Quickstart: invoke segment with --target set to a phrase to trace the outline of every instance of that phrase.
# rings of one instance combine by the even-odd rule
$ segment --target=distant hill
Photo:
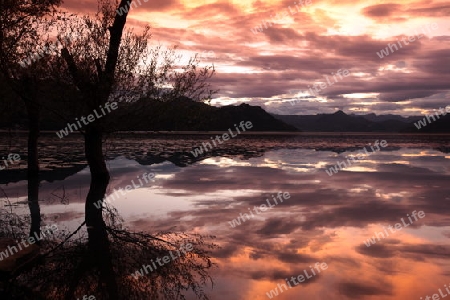
[[[412,123],[402,130],[402,132],[412,132],[435,133],[445,133],[450,132],[450,114],[445,115],[447,116],[440,116],[439,118],[434,121],[430,118],[431,122],[428,122],[426,118],[420,118],[421,121],[419,125],[421,129],[419,129]],[[426,123],[425,127],[422,125]]]
[[[129,118],[130,115],[133,119],[119,124],[119,130],[142,130],[165,131],[225,131],[230,128],[234,130],[234,124],[238,125],[242,121],[250,121],[253,125],[252,131],[298,131],[295,127],[288,125],[274,117],[258,106],[251,106],[247,104],[242,104],[238,106],[233,106],[217,107],[194,101],[186,97],[182,97],[171,101],[166,102],[154,101],[148,101],[142,100],[136,103],[118,110],[119,118]]]
[[[234,124],[238,125],[242,121],[250,121],[253,125],[252,131],[298,131],[295,127],[288,125],[274,117],[258,106],[251,106],[247,104],[242,104],[238,106],[231,106],[219,107],[211,106],[201,102],[197,102],[185,97],[180,98],[165,102],[143,99],[134,103],[120,103],[118,109],[111,113],[110,124],[106,124],[105,129],[112,131],[225,131],[231,129],[236,132]],[[44,130],[59,130],[66,126],[66,123],[43,120],[41,127]]]
[[[392,120],[395,120],[407,123],[415,122],[424,117],[418,116],[413,116],[405,117],[397,115],[387,114],[389,115],[377,115],[373,113],[365,115],[360,116],[370,121],[376,122],[380,122]],[[352,114],[351,116],[357,116],[353,114]]]
[[[362,115],[347,115],[342,111],[338,111],[332,114],[306,115],[274,115],[274,117],[282,121],[295,127],[299,130],[307,132],[409,132],[413,133],[450,132],[450,116],[443,117],[439,120],[432,122],[419,130],[413,124],[425,117],[421,116],[404,117],[395,115],[384,115],[378,116],[374,114]]]
[[[295,126],[299,130],[310,132],[386,132],[397,131],[407,126],[404,122],[393,120],[388,120],[380,122],[376,122],[368,120],[362,116],[348,115],[341,111],[338,111],[332,114],[307,115],[303,116],[292,115],[288,116],[279,115],[274,116],[288,124]]]
[[[226,131],[230,129],[234,130],[234,124],[238,125],[242,121],[250,121],[253,125],[252,131],[274,131],[285,132],[292,131],[315,132],[373,132],[440,133],[450,132],[450,114],[435,121],[428,122],[419,129],[413,124],[419,121],[423,122],[424,116],[403,117],[398,115],[377,115],[372,113],[365,115],[349,115],[341,111],[330,114],[306,115],[278,115],[270,114],[260,107],[243,104],[235,106],[214,107],[201,102],[197,102],[185,97],[180,98],[165,102],[145,99],[132,103],[120,103],[118,109],[112,112],[108,122],[105,126],[107,131]],[[41,130],[60,130],[67,126],[67,121],[63,122],[47,111],[43,110]],[[14,124],[6,120],[0,120],[0,128],[9,128],[26,129],[26,116],[24,110],[18,110]],[[68,118],[74,122],[76,118],[80,118],[80,114],[70,109],[65,110],[74,115]]]

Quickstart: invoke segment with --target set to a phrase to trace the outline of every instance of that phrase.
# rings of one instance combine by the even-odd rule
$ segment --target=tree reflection
[[[92,209],[93,205],[86,205],[86,221],[70,234],[60,232],[50,240],[41,243],[41,254],[30,262],[28,268],[18,271],[14,271],[2,279],[6,282],[4,294],[9,299],[81,299],[85,295],[93,295],[97,299],[183,299],[188,294],[193,293],[200,299],[208,299],[203,287],[213,282],[207,271],[215,266],[210,257],[211,251],[218,246],[212,243],[213,236],[170,232],[161,232],[154,235],[143,232],[133,232],[126,228],[117,211],[111,207],[104,207],[103,211],[99,209]],[[141,267],[168,255],[170,251],[175,251],[188,243],[192,244],[193,250],[139,278],[133,276]],[[105,193],[109,180],[91,182],[89,195],[94,198]],[[24,233],[26,225],[22,223],[20,228]],[[8,214],[2,214],[0,218],[5,219]],[[86,231],[84,225],[90,223]]]

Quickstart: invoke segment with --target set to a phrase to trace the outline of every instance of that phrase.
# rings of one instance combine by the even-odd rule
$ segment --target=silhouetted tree
[[[52,24],[51,16],[60,4],[62,0],[0,0],[0,63],[1,77],[24,103],[27,113],[28,121],[27,174],[30,186],[28,196],[29,209],[32,214],[32,225],[30,231],[30,237],[35,232],[39,235],[40,227],[40,212],[36,185],[39,185],[39,159],[38,154],[39,122],[42,105],[42,99],[49,95],[45,89],[49,87],[42,84],[45,79],[46,59],[42,59],[49,51],[49,41],[45,34]]]
[[[149,27],[144,28],[141,34],[137,34],[132,31],[123,32],[128,13],[117,14],[116,9],[122,7],[129,6],[131,1],[122,1],[117,5],[108,0],[101,0],[97,3],[99,8],[95,17],[86,16],[81,18],[74,18],[59,25],[58,39],[62,45],[61,55],[66,65],[58,64],[62,69],[60,73],[69,75],[57,77],[66,84],[74,86],[73,91],[78,91],[80,101],[79,105],[85,115],[98,111],[113,102],[125,103],[147,97],[156,97],[160,99],[166,99],[180,95],[189,95],[201,100],[209,99],[213,91],[209,90],[206,81],[215,71],[209,67],[199,70],[194,59],[180,71],[176,72],[178,66],[174,66],[174,57],[171,51],[165,52],[162,65],[158,65],[159,49],[148,49],[148,39],[150,38]],[[86,198],[86,223],[90,234],[104,236],[104,224],[98,216],[103,213],[92,204],[103,199],[107,184],[109,180],[109,173],[105,162],[103,150],[103,142],[104,134],[111,122],[107,122],[109,116],[105,115],[86,125],[83,129],[85,145],[85,153],[91,174],[91,189]],[[161,86],[171,81],[172,87],[167,89]],[[105,190],[95,188],[98,186],[105,186]]]

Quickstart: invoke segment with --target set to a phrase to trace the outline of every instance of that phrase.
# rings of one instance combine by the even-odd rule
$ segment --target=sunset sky
[[[342,108],[346,113],[363,113],[417,115],[428,113],[450,104],[450,3],[446,1],[339,1],[301,0],[265,1],[151,0],[147,2],[135,0],[137,7],[131,8],[126,27],[142,27],[148,23],[152,28],[151,46],[161,44],[166,47],[178,45],[184,56],[196,53],[201,54],[203,63],[216,65],[217,74],[211,81],[214,88],[220,89],[212,103],[218,105],[225,105],[245,103],[261,106],[271,113],[286,114],[303,114],[330,113]],[[93,13],[98,3],[94,0],[84,1],[66,0],[63,7],[78,14]],[[334,74],[339,70],[349,70],[349,75],[340,77]],[[307,91],[314,86],[318,92],[315,96]],[[294,106],[288,101],[303,96]],[[381,55],[383,48],[389,55]],[[390,42],[392,51],[386,48]]]

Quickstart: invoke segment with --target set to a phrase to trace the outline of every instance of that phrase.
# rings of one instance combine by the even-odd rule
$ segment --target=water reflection
[[[155,154],[158,150],[152,149],[152,154],[132,149],[146,149],[153,141],[129,141],[128,145],[113,150],[124,155],[113,155],[108,162],[112,178],[107,193],[126,186],[131,179],[148,172],[154,172],[157,178],[152,184],[135,189],[117,199],[113,204],[123,217],[126,225],[136,230],[151,232],[173,229],[206,235],[215,234],[221,249],[214,250],[213,257],[219,268],[210,274],[214,277],[214,289],[205,290],[211,299],[268,299],[267,293],[293,276],[302,274],[317,262],[325,262],[328,268],[312,278],[280,294],[276,299],[416,299],[437,293],[438,289],[449,283],[450,265],[448,260],[450,229],[449,211],[450,189],[448,185],[450,170],[447,140],[420,143],[412,139],[389,143],[390,147],[358,162],[355,167],[342,170],[332,176],[328,176],[325,169],[352,153],[361,149],[366,141],[373,142],[373,137],[362,140],[342,142],[317,141],[292,147],[281,141],[258,140],[242,142],[248,152],[244,155],[237,150],[208,156],[194,162],[184,158],[187,153],[181,151],[175,156],[182,159],[165,159],[175,152]],[[65,206],[42,202],[42,213],[60,215],[59,221],[70,227],[82,218],[85,189],[89,174],[85,169],[71,175],[63,181],[43,182],[41,189],[42,199],[50,199],[51,194],[58,194],[58,188],[63,183],[66,196],[70,195],[70,204]],[[263,204],[268,195],[276,194],[280,191],[290,192],[290,198],[234,228],[228,223],[251,208]],[[367,247],[364,242],[388,226],[393,226],[414,211],[424,211],[426,216]],[[25,196],[21,194],[23,182],[8,184],[8,193],[16,193],[18,202]],[[113,257],[124,259],[134,256],[132,251],[113,252]],[[134,271],[144,263],[136,263]],[[155,163],[154,155],[161,159]],[[194,295],[188,295],[188,299],[195,299]]]
[[[214,237],[192,233],[172,232],[159,232],[153,235],[128,229],[123,225],[120,217],[115,209],[108,207],[104,210],[105,221],[96,214],[90,216],[96,224],[104,224],[98,231],[91,227],[82,231],[84,222],[74,232],[61,232],[58,237],[46,235],[47,240],[41,243],[41,248],[37,249],[38,255],[30,256],[26,248],[3,257],[0,266],[1,279],[3,284],[0,289],[1,299],[72,299],[78,296],[91,295],[98,299],[182,299],[183,294],[194,295],[200,299],[207,299],[204,293],[204,286],[213,281],[207,271],[215,265],[210,258],[210,251],[218,247],[211,242]],[[24,236],[23,230],[26,226],[20,217],[12,219],[13,214],[2,212],[0,223],[6,224],[13,219],[16,227],[10,234],[4,231],[0,237],[0,245],[3,250],[18,243],[11,237]],[[139,278],[134,275],[141,267],[155,265],[154,261],[160,263],[161,258],[166,263]],[[103,186],[95,185],[99,192],[106,187],[107,182],[103,182]],[[169,254],[173,261],[165,261]],[[178,252],[178,257],[172,254]]]
[[[123,226],[121,218],[114,208],[93,205],[94,201],[104,197],[109,181],[109,177],[97,178],[91,181],[85,206],[85,220],[75,231],[62,233],[59,238],[53,237],[45,242],[40,240],[36,243],[25,244],[16,249],[24,241],[17,238],[25,235],[24,231],[27,226],[23,220],[27,218],[21,200],[16,200],[12,205],[7,196],[9,191],[4,191],[5,199],[0,200],[7,200],[11,210],[1,209],[0,223],[6,227],[15,226],[9,230],[1,229],[0,240],[0,295],[2,299],[71,299],[80,295],[89,295],[99,299],[181,299],[186,293],[194,295],[201,299],[207,299],[203,289],[208,282],[213,283],[207,270],[214,266],[210,258],[210,251],[218,247],[210,241],[215,236],[204,236],[199,234],[165,231],[152,235],[148,233],[133,231]],[[28,191],[27,196],[31,223],[30,236],[38,235],[41,231],[41,219],[39,203],[39,177],[28,178]],[[133,276],[141,266],[146,266],[155,260],[159,263],[163,257],[165,264],[140,278]],[[178,251],[173,261],[166,261],[168,253],[173,257],[172,251]],[[73,237],[81,233],[84,224],[87,229],[82,236]],[[179,252],[186,246],[189,252]]]

